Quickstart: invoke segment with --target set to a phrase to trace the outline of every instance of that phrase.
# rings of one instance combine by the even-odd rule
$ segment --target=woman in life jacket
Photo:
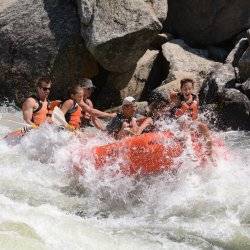
[[[171,106],[170,112],[170,116],[177,119],[182,116],[187,115],[190,119],[185,120],[180,122],[180,126],[182,130],[186,130],[190,131],[192,140],[193,142],[197,142],[198,140],[203,139],[205,143],[206,149],[205,153],[213,162],[212,155],[212,141],[208,127],[206,124],[198,120],[198,109],[199,111],[198,97],[194,94],[193,94],[195,82],[192,78],[185,78],[180,81],[180,93],[172,92],[170,95],[170,101],[171,99],[170,108]]]
[[[79,129],[80,127],[81,119],[81,115],[82,109],[80,106],[81,101],[82,103],[83,95],[83,90],[81,86],[77,84],[70,87],[69,92],[69,99],[68,99],[62,103],[61,108],[61,109],[65,116],[65,118],[69,125],[68,129],[72,130]]]

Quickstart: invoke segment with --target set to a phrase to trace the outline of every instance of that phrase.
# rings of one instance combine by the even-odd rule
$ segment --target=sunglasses
[[[49,87],[50,88],[46,87],[40,87],[40,89],[42,89],[44,91],[50,91],[52,89]]]

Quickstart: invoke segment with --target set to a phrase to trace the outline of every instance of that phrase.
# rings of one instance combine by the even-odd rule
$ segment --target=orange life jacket
[[[176,109],[175,114],[176,117],[179,117],[185,114],[187,114],[193,119],[191,120],[196,120],[198,117],[198,104],[196,95],[192,94],[193,101],[189,104],[185,103],[181,105],[181,106]],[[180,99],[182,102],[182,95],[180,95]]]
[[[72,109],[71,107],[65,115],[65,118],[68,123],[76,129],[80,127],[81,119],[81,114],[82,110],[80,106],[74,101],[74,103],[72,107]]]
[[[62,102],[59,100],[55,100],[53,101],[49,101],[48,104],[48,111],[47,116],[51,117],[54,109],[55,107],[59,107],[60,106]]]
[[[38,108],[35,110],[33,112],[31,121],[36,125],[39,126],[46,121],[46,119],[48,111],[48,102],[43,102],[36,96],[31,96],[31,98],[35,99],[35,100],[38,104]]]

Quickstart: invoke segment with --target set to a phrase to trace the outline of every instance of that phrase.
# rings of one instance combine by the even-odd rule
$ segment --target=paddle
[[[1,113],[0,116],[0,124],[4,126],[8,127],[13,130],[19,130],[24,129],[19,127],[31,128],[31,125],[25,123],[21,117],[18,117],[12,113]]]
[[[61,109],[56,106],[53,111],[52,114],[52,121],[55,125],[59,126],[63,126],[67,128],[69,127],[69,125],[65,119],[65,115],[64,114],[61,110]]]

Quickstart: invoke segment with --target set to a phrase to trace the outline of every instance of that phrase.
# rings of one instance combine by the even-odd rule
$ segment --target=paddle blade
[[[55,107],[52,113],[52,121],[55,125],[60,126],[67,126],[68,124],[66,120],[65,119],[64,113],[62,112],[60,108],[56,107]]]
[[[19,130],[21,126],[22,127],[29,127],[32,126],[24,122],[23,118],[22,118],[21,114],[17,116],[16,114],[10,113],[0,113],[0,122],[1,126],[5,126],[11,129],[12,130]]]

